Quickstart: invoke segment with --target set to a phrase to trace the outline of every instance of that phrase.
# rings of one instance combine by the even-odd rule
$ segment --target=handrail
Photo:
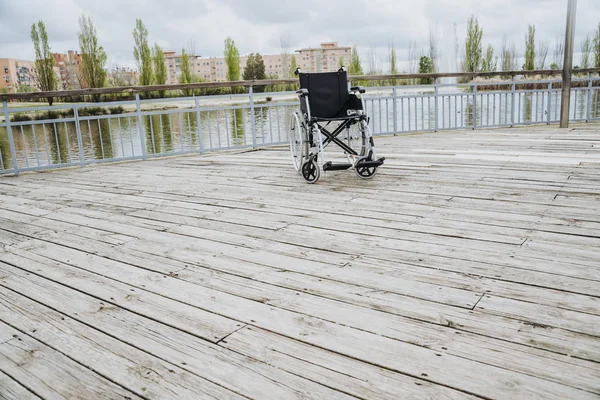
[[[298,84],[298,79],[269,79],[263,80],[194,83],[186,84],[175,84],[140,86],[109,87],[54,91],[0,94],[0,101],[9,100],[27,100],[40,98],[59,97],[127,93],[135,94],[156,91],[226,88],[237,87],[246,87],[274,85]],[[543,75],[560,75],[562,70],[532,70],[530,71],[478,72],[474,73],[468,72],[446,73],[411,74],[377,75],[356,75],[347,77],[349,81],[370,81],[439,78],[446,78],[505,77]],[[585,69],[574,69],[573,74],[588,73],[600,73],[600,68],[589,68]]]

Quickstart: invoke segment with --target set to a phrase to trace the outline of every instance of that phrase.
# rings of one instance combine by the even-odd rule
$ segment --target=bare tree
[[[517,56],[514,41],[509,44],[506,35],[503,38],[502,46],[501,59],[501,71],[512,71],[518,69],[517,62]]]
[[[369,67],[367,73],[368,74],[377,74],[377,69],[376,48],[372,47],[368,50],[367,57]]]
[[[551,67],[553,69],[562,69],[563,67],[564,49],[564,38],[558,37],[557,38],[553,53],[553,61]]]
[[[397,64],[396,53],[393,40],[388,44],[388,56],[389,72],[392,76],[398,74]],[[395,84],[396,86],[396,80],[390,80],[389,84],[394,86]]]
[[[592,47],[592,39],[590,35],[588,33],[582,43],[581,56],[581,62],[580,67],[585,69],[590,67],[592,62],[593,62],[591,57]]]
[[[188,54],[192,56],[196,56],[196,41],[192,38],[190,38],[188,44]]]
[[[410,41],[409,43],[408,58],[408,73],[411,74],[416,74],[418,70],[419,60],[419,55],[417,50],[416,41]],[[415,83],[413,82],[415,81],[411,80],[411,84]]]
[[[460,51],[459,46],[458,33],[457,28],[457,24],[455,21],[453,24],[453,30],[455,47],[454,49],[455,55],[454,53],[454,58],[456,61],[458,63],[459,57]],[[458,64],[453,67],[458,69],[459,65],[458,65]]]
[[[429,28],[429,57],[432,63],[433,68],[433,72],[438,72],[439,66],[439,55],[438,40],[436,30],[436,25],[430,23]]]
[[[289,79],[290,77],[291,53],[290,55],[290,39],[288,34],[282,34],[280,37],[281,59],[283,76],[280,78],[285,79]]]
[[[109,86],[113,87],[132,86],[136,84],[136,71],[126,67],[121,67],[117,66],[109,72],[108,77],[108,82]]]
[[[190,38],[188,42],[188,62],[190,69],[190,83],[197,82],[196,68],[197,70],[196,56],[197,58],[196,49],[196,42],[194,38]],[[167,74],[166,70],[164,71],[159,71],[162,73],[164,72],[165,78]],[[159,72],[155,71],[155,75]],[[154,46],[157,46],[156,42]],[[166,82],[166,77],[164,81]]]
[[[546,66],[546,61],[549,50],[549,45],[548,41],[542,41],[538,43],[536,51],[536,61],[535,65],[536,69],[541,70],[546,69],[547,65]]]
[[[120,67],[116,67],[116,68],[110,71],[107,78],[108,81],[108,85],[112,87],[118,87],[125,86],[125,81],[123,72],[121,71]]]
[[[68,88],[75,89],[80,89],[84,87],[85,83],[84,77],[82,72],[77,70],[77,66],[70,63],[65,67],[65,79],[67,86],[66,90]]]

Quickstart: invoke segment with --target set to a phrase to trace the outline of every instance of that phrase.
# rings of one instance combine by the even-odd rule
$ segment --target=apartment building
[[[23,60],[4,58],[0,58],[0,90],[5,89],[10,93],[16,93],[22,85],[34,88],[36,84],[35,79],[35,62]]]
[[[296,57],[297,65],[305,72],[329,72],[338,71],[340,59],[343,59],[343,62],[346,67],[350,64],[351,52],[351,47],[342,47],[338,46],[338,42],[322,42],[318,48],[308,48],[297,50],[298,55]]]
[[[77,51],[69,50],[66,54],[58,53],[53,53],[55,68],[58,68],[58,73],[60,77],[62,89],[78,89],[87,88],[88,86],[83,78],[81,71],[82,63],[82,56]]]
[[[227,66],[224,57],[212,57],[206,58],[196,55],[188,55],[192,74],[200,78],[205,81],[215,82],[222,81],[227,81]],[[181,72],[181,56],[172,51],[168,51],[164,53],[167,70],[167,84],[173,84],[178,83]],[[269,75],[283,76],[283,63],[280,55],[271,56],[267,55],[263,57],[265,65],[266,74]],[[240,57],[240,74],[242,77],[248,56]]]
[[[324,72],[337,71],[340,58],[344,58],[344,65],[349,65],[351,47],[339,47],[337,42],[326,42],[321,44],[319,48],[308,48],[297,50],[296,59],[297,64],[304,72]],[[198,55],[189,55],[190,65],[192,73],[206,81],[214,82],[227,80],[227,66],[224,57],[214,57],[204,58]],[[276,55],[261,55],[263,59],[267,76],[282,78],[289,76],[289,71],[291,59],[286,63],[282,54]],[[164,55],[167,68],[167,84],[173,84],[178,83],[181,72],[180,63],[181,56],[172,51],[166,51]],[[242,56],[240,60],[240,77],[243,73],[248,56]]]

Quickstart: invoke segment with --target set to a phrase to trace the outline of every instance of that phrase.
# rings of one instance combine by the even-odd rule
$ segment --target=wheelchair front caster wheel
[[[305,161],[302,165],[301,170],[302,175],[306,182],[311,184],[317,182],[320,176],[320,170],[316,160],[310,159]]]
[[[360,166],[360,164],[355,168],[355,172],[360,178],[365,179],[369,179],[373,177],[376,173],[378,167],[374,166]]]

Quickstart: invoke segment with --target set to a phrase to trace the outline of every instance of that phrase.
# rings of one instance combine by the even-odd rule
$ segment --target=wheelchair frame
[[[361,179],[370,179],[376,174],[377,168],[384,163],[385,158],[376,158],[373,136],[369,124],[369,120],[364,111],[365,107],[364,100],[361,95],[366,92],[364,88],[357,86],[350,89],[349,94],[360,100],[360,109],[347,109],[348,117],[329,118],[313,117],[311,113],[309,94],[308,89],[300,89],[296,92],[301,103],[304,102],[305,107],[301,107],[302,112],[296,112],[291,115],[289,128],[290,148],[294,167],[308,183],[315,183],[320,177],[319,159],[325,161],[325,149],[329,144],[334,143],[343,150],[349,162],[335,164],[331,161],[322,162],[323,171],[345,170],[352,168]],[[350,129],[357,124],[360,135],[361,144],[359,152],[351,146]],[[326,129],[331,122],[339,122],[339,125],[332,130]],[[347,144],[338,137],[346,130]],[[301,69],[296,69],[296,75],[301,74]],[[326,121],[327,125],[323,125]]]

